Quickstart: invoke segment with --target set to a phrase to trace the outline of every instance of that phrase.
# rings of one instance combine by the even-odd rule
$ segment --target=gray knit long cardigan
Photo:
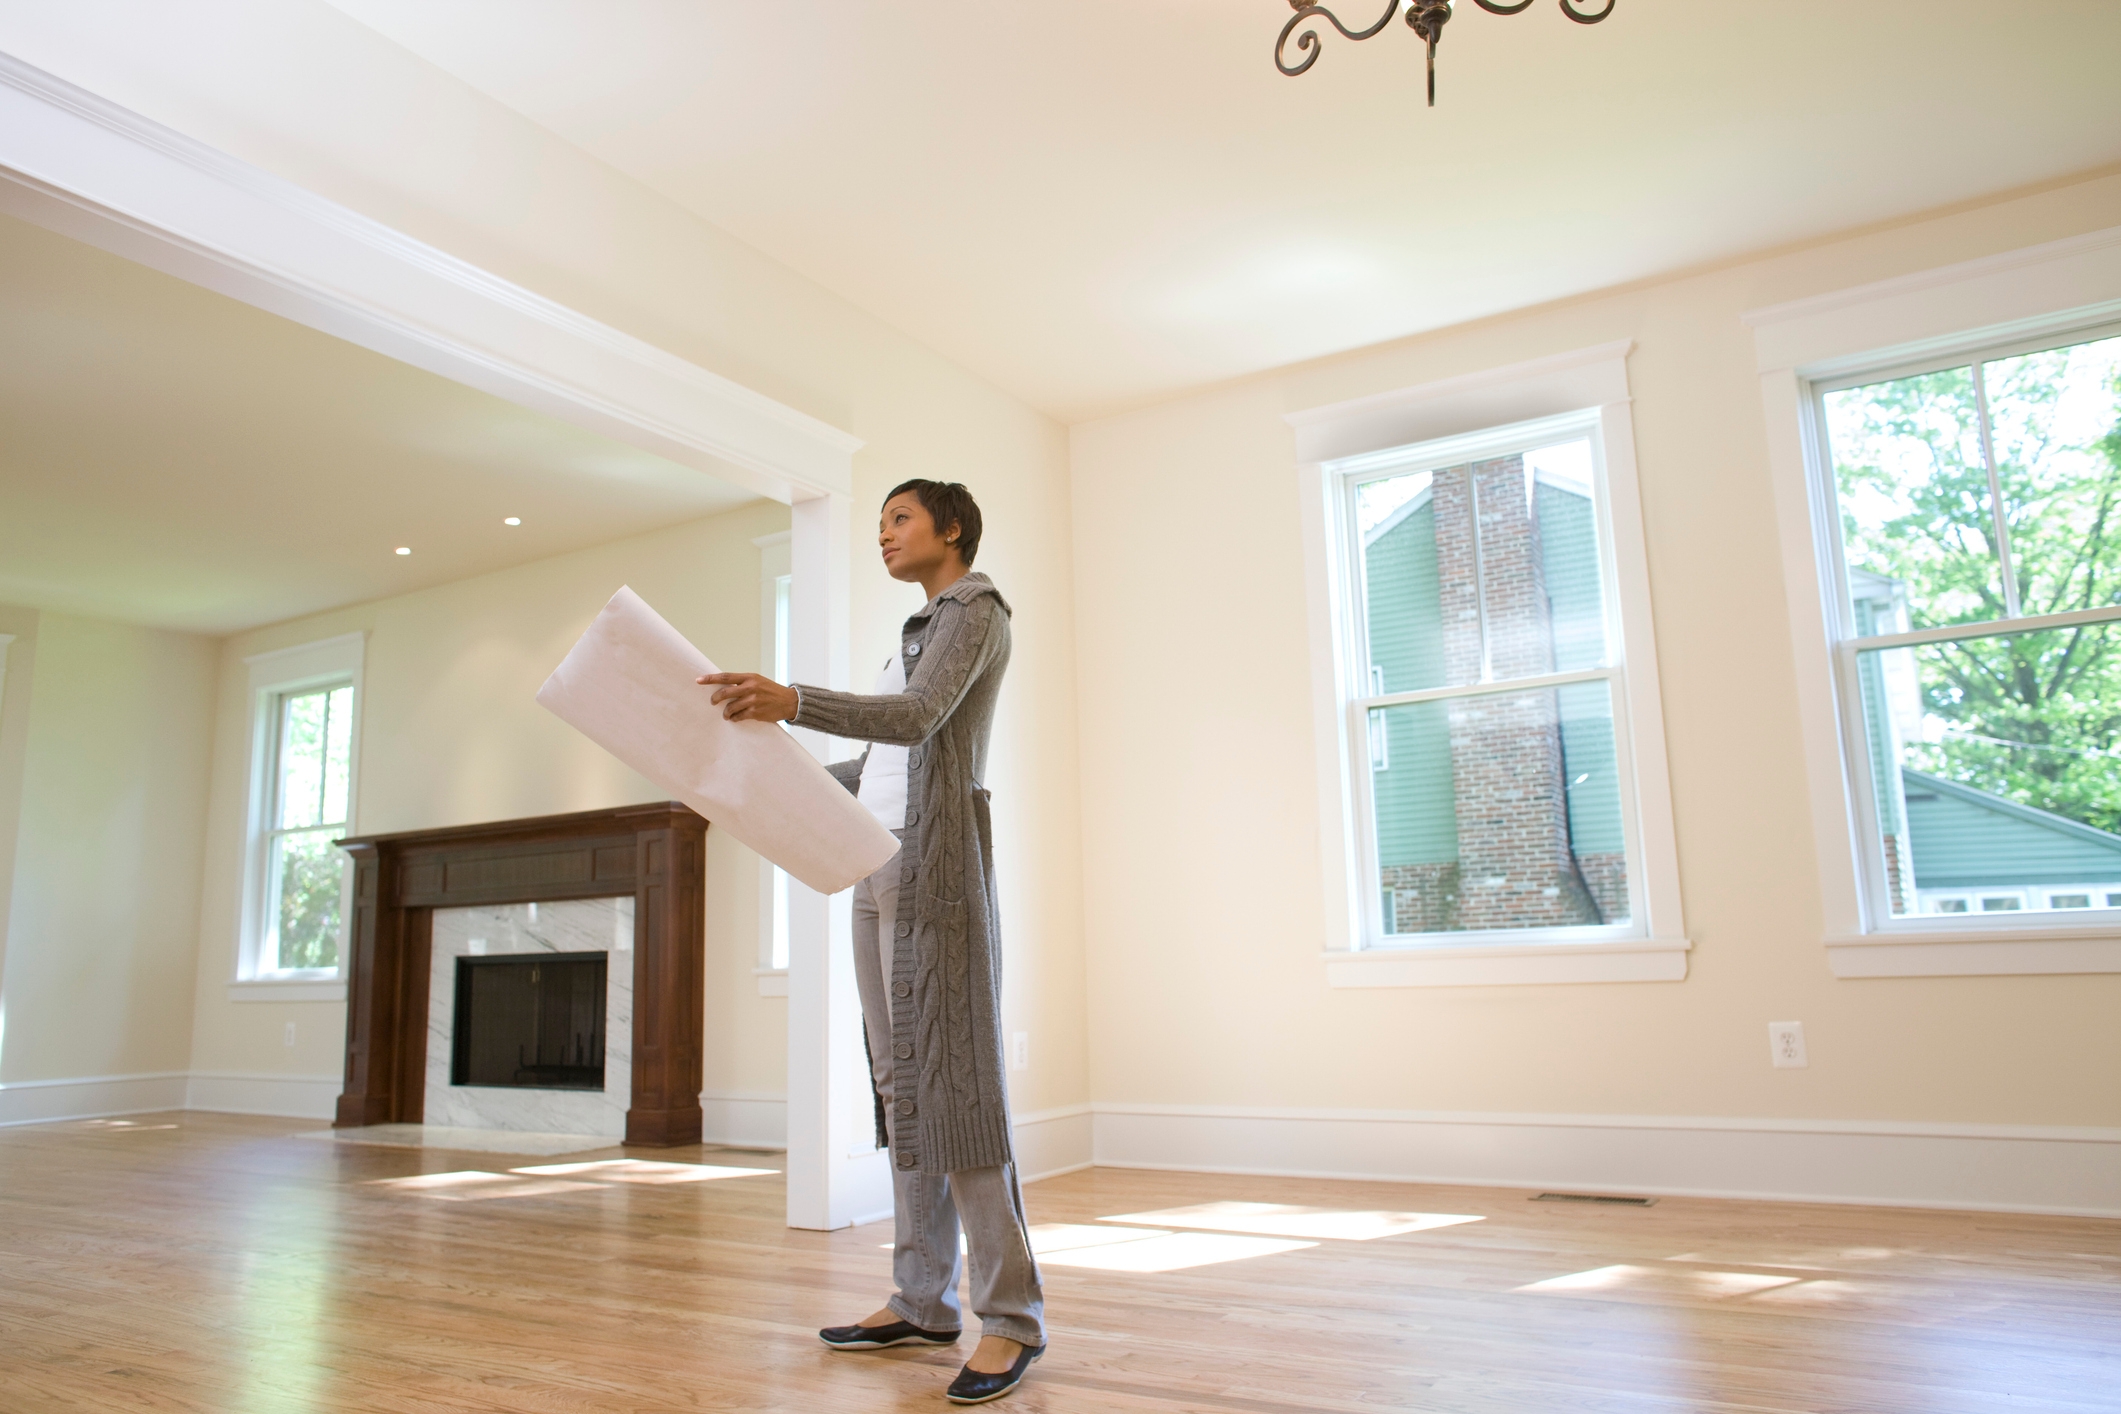
[[[1006,1164],[1012,1157],[1000,1024],[1001,959],[988,791],[982,785],[996,700],[1010,653],[1010,608],[985,575],[974,573],[960,579],[904,622],[901,650],[907,685],[903,695],[867,696],[799,685],[796,725],[841,737],[910,748],[898,909],[893,953],[891,1046],[897,1075],[918,1077],[912,1087],[900,1080],[891,1123],[895,1167],[937,1174]],[[851,790],[857,790],[867,754],[829,768]]]

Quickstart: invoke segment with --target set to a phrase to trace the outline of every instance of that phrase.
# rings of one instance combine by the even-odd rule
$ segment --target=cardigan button
[[[898,1043],[894,1048],[894,1055],[901,1060],[911,1059],[915,1050],[911,1043]]]
[[[922,644],[919,642],[914,642],[906,648],[907,656],[918,657],[922,650]]]
[[[906,1170],[913,1168],[916,1161],[912,1154],[902,1152],[897,1155],[896,1163],[899,1169]]]
[[[916,748],[909,752],[908,759],[908,765],[912,768],[918,768],[922,762],[922,753],[920,749]]]
[[[911,983],[901,981],[894,983],[893,992],[896,997],[903,998],[910,997],[912,990]]]
[[[916,1108],[914,1101],[910,1099],[901,1099],[896,1102],[896,1112],[902,1116],[913,1116]]]
[[[911,937],[912,929],[912,924],[902,922],[897,925],[896,930],[896,936],[901,939]]]
[[[902,866],[900,879],[902,884],[912,883],[917,875],[914,867],[910,865]]]

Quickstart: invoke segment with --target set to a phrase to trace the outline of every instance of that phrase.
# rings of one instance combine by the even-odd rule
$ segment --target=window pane
[[[1873,771],[1872,788],[1891,910],[1894,914],[2039,910],[2086,905],[2057,900],[2121,887],[2121,627],[2100,625],[1858,654],[1858,678]]]
[[[288,696],[282,704],[279,754],[280,828],[300,828],[320,824],[326,753],[325,732],[330,692],[321,691]]]
[[[351,685],[291,695],[282,701],[279,755],[279,829],[297,829],[345,822],[347,807],[353,722]]]
[[[277,930],[276,967],[281,970],[337,967],[343,855],[330,844],[332,831],[282,835],[274,840],[272,862]]]
[[[2121,502],[2121,337],[1991,362],[1984,366],[1993,438],[2009,533],[2009,546],[2023,614],[2042,614],[2121,603],[2121,558],[2116,555]]]
[[[1382,478],[1356,487],[1357,519],[1363,550],[1371,692],[1394,693],[1537,675],[1605,663],[1604,616],[1589,441],[1582,437],[1524,454],[1437,471]]]
[[[1537,692],[1494,694],[1385,708],[1369,715],[1373,730],[1390,732],[1390,767],[1373,775],[1373,818],[1381,888],[1390,902],[1384,930],[1397,934],[1613,924],[1628,921],[1629,904],[1610,693],[1604,682]]]
[[[349,685],[331,690],[327,700],[327,718],[323,746],[323,796],[319,823],[343,822],[347,819],[353,720],[352,706],[353,688]]]
[[[1473,679],[1447,676],[1444,656],[1443,589],[1439,576],[1436,516],[1429,472],[1367,482],[1356,487],[1356,510],[1363,551],[1371,693],[1376,694],[1422,690]]]
[[[1530,482],[1543,591],[1551,625],[1553,670],[1569,671],[1600,666],[1607,662],[1603,585],[1593,495],[1591,449],[1587,437],[1526,453],[1524,458]]]
[[[1858,635],[1868,635],[1924,626],[1985,621],[2005,616],[1987,467],[1981,452],[1972,370],[1969,366],[1828,393],[1824,400]]]

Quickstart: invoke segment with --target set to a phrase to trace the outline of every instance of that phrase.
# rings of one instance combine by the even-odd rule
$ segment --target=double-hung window
[[[253,712],[250,826],[246,862],[246,902],[236,984],[239,995],[292,995],[285,988],[324,983],[338,985],[347,939],[350,863],[333,842],[353,831],[362,638],[359,634],[250,658]]]
[[[345,857],[333,845],[348,829],[354,688],[349,682],[278,693],[273,701],[270,825],[262,832],[265,930],[261,971],[282,975],[335,974],[339,968]]]
[[[1839,613],[1834,672],[1868,927],[1980,930],[2121,919],[2121,335],[2109,330],[1998,346],[1814,383],[1821,499],[1832,507],[1833,591]]]
[[[1449,985],[1509,982],[1676,980],[1686,974],[1662,747],[1621,345],[1294,416],[1300,448],[1323,452],[1304,469],[1321,514],[1312,538],[1326,581],[1314,625],[1314,683],[1321,735],[1327,876],[1346,880],[1345,904],[1329,898],[1328,977],[1336,985]],[[1474,420],[1515,409],[1535,414],[1494,426]]]
[[[1361,690],[1348,699],[1349,735],[1368,770],[1354,771],[1364,866],[1376,906],[1367,931],[1378,944],[1439,934],[1625,937],[1633,919],[1627,804],[1620,785],[1624,739],[1614,710],[1624,670],[1613,625],[1594,415],[1550,421],[1484,438],[1387,452],[1339,464],[1352,677]]]

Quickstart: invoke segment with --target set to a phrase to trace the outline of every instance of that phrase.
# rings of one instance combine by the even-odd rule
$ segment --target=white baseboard
[[[1069,1173],[1093,1166],[1093,1109],[1088,1103],[1020,1114],[1013,1117],[1013,1143],[1020,1182],[1028,1183]]]
[[[20,1125],[184,1109],[187,1075],[183,1072],[156,1073],[0,1083],[0,1126]]]
[[[1094,1157],[1099,1166],[1248,1174],[2044,1213],[2121,1217],[2121,1129],[1660,1117],[1280,1110],[1190,1106],[1094,1105]]]
[[[703,1143],[778,1150],[786,1148],[786,1102],[783,1096],[737,1092],[703,1091],[700,1098],[703,1115]]]
[[[342,1075],[298,1075],[243,1072],[193,1071],[190,1076],[185,1108],[199,1111],[322,1120],[334,1119],[337,1100],[344,1087]]]

